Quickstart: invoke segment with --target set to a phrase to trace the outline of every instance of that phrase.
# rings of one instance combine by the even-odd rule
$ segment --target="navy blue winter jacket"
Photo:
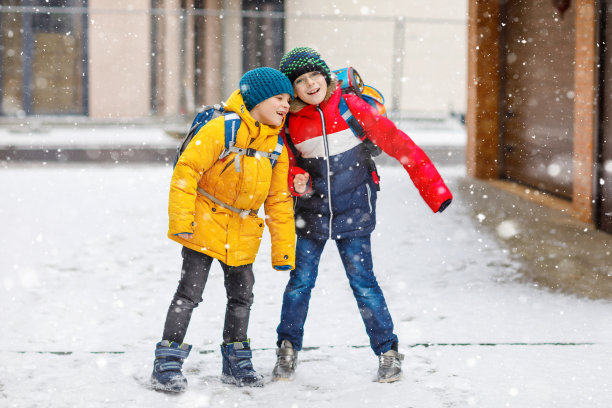
[[[367,235],[374,230],[376,223],[376,183],[373,177],[371,159],[366,147],[350,128],[340,114],[339,107],[340,98],[345,98],[349,108],[364,130],[367,138],[371,140],[385,152],[398,160],[404,166],[421,195],[433,211],[437,212],[445,201],[452,199],[452,194],[427,156],[406,134],[397,129],[393,123],[356,95],[342,95],[341,89],[332,82],[325,100],[318,106],[304,104],[299,100],[293,101],[287,127],[283,133],[290,157],[289,186],[294,196],[295,203],[296,232],[299,236],[315,239],[339,239]],[[303,195],[297,194],[293,187],[293,176],[305,172],[309,173],[312,189]]]

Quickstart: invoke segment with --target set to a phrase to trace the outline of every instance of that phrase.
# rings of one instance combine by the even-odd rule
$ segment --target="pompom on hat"
[[[245,104],[246,109],[250,111],[261,102],[271,97],[285,93],[293,98],[293,88],[292,84],[284,74],[275,69],[267,67],[261,67],[246,72],[239,81],[239,88]]]
[[[281,60],[279,70],[289,78],[292,83],[300,76],[306,73],[316,71],[320,72],[325,78],[328,85],[330,84],[331,78],[331,73],[329,68],[325,61],[321,57],[319,53],[313,49],[308,47],[296,47],[284,55]]]

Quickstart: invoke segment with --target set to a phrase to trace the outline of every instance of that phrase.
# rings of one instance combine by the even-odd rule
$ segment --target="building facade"
[[[283,0],[0,0],[0,90],[0,120],[49,118],[106,121],[128,121],[187,116],[203,105],[217,102],[227,97],[236,86],[242,73],[257,66],[277,66],[283,52],[295,46],[307,45],[319,49],[332,67],[354,66],[368,82],[384,93],[391,111],[436,116],[465,111],[467,1],[434,0],[424,5],[418,0],[387,2],[341,0],[336,2]]]

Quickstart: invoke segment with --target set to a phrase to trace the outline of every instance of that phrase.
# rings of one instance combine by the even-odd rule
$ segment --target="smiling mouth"
[[[308,92],[308,95],[313,95],[319,92],[320,90],[320,88],[318,88],[312,91]]]

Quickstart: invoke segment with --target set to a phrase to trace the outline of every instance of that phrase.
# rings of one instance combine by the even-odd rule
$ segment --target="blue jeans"
[[[375,354],[379,355],[391,349],[392,345],[399,340],[393,332],[393,323],[382,292],[374,275],[370,242],[370,235],[365,236],[335,240],[351,287],[370,340],[370,345]],[[284,292],[280,323],[277,329],[278,340],[289,340],[297,351],[301,350],[305,324],[311,292],[314,287],[318,272],[318,266],[321,254],[327,241],[323,240],[315,240],[298,237],[296,249],[296,268],[291,272],[289,281]]]

